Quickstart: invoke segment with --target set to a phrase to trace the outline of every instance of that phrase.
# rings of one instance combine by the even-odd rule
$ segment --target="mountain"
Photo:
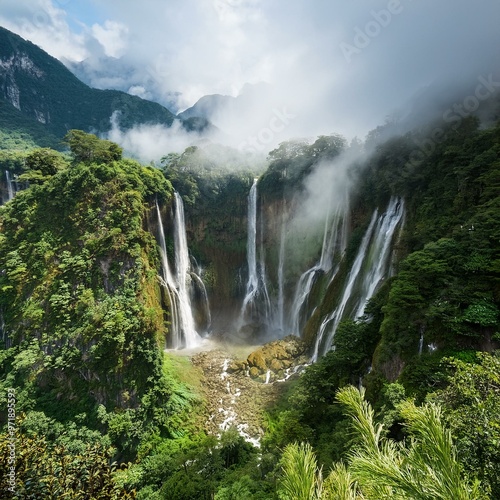
[[[237,98],[230,96],[215,94],[213,95],[208,95],[201,98],[191,107],[182,112],[177,115],[179,118],[186,119],[196,117],[202,117],[206,119],[211,119],[208,117],[213,117],[218,110],[225,108],[234,104]]]
[[[43,125],[48,132],[62,138],[70,128],[101,133],[109,131],[111,127],[111,117],[117,114],[119,126],[126,130],[136,125],[148,123],[171,126],[176,116],[159,104],[117,90],[100,90],[89,87],[72,74],[63,64],[32,43],[5,29],[0,27],[0,96],[2,104],[8,103],[29,119]],[[208,125],[205,120],[190,120],[183,123],[187,130],[199,129]]]

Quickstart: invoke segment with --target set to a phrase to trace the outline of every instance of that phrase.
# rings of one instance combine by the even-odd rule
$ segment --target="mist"
[[[159,124],[142,124],[126,130],[121,129],[119,125],[119,115],[115,112],[111,119],[111,129],[107,135],[107,139],[119,144],[125,151],[129,155],[145,163],[156,162],[169,153],[181,153],[188,147],[199,143],[203,140],[199,133],[186,131],[179,120],[175,120],[170,127]]]
[[[82,63],[85,69],[78,73],[94,86],[119,88],[163,103],[176,111],[188,108],[204,95],[219,94],[235,97],[245,93],[245,85],[266,82],[271,90],[245,98],[246,104],[236,113],[230,109],[219,109],[213,118],[232,145],[237,147],[260,134],[258,146],[267,151],[281,141],[294,137],[310,137],[337,132],[349,138],[365,136],[368,131],[383,123],[387,116],[408,116],[425,93],[427,103],[444,94],[452,101],[470,90],[479,77],[497,73],[500,53],[500,3],[496,0],[473,2],[469,0],[385,0],[341,2],[319,1],[313,4],[300,0],[265,2],[261,0],[173,0],[168,3],[152,0],[145,5],[123,0],[96,1],[87,7],[57,0],[3,0],[0,23],[36,43],[72,67]],[[277,111],[294,117],[276,132],[269,125]]]

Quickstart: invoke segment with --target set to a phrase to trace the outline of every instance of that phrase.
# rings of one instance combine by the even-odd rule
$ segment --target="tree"
[[[70,130],[65,137],[65,142],[70,146],[71,152],[76,163],[107,163],[111,161],[119,161],[122,157],[123,148],[112,142],[107,140],[103,140],[92,134],[88,134],[80,130]]]
[[[448,423],[456,441],[457,453],[467,472],[477,475],[481,480],[485,488],[491,490],[492,498],[500,498],[500,356],[483,353],[476,353],[476,363],[468,363],[455,359],[444,360],[455,371],[449,378],[449,386],[428,397],[443,406],[445,418]]]
[[[66,168],[67,162],[60,153],[48,148],[40,148],[31,152],[26,156],[25,167],[26,172],[19,177],[19,181],[23,182],[26,181],[32,184],[41,184],[58,172]]]

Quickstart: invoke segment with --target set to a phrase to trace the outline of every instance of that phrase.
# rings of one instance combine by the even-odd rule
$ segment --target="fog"
[[[231,100],[221,109],[216,109],[211,117],[221,131],[220,140],[239,148],[267,152],[280,142],[292,137],[312,137],[333,132],[364,138],[368,131],[383,123],[387,116],[428,118],[437,103],[459,101],[473,92],[479,78],[499,74],[500,38],[500,3],[496,0],[473,2],[469,0],[381,0],[363,1],[249,0],[151,0],[141,3],[128,0],[93,0],[85,3],[62,0],[2,0],[1,24],[40,45],[51,54],[62,59],[90,84],[102,88],[116,88],[163,103],[175,111],[188,108],[204,95],[217,94],[235,97],[242,94],[236,104]],[[113,133],[119,140],[146,156],[144,143],[149,142],[152,157],[160,146],[178,147],[170,132],[165,139],[159,128],[143,127],[126,134]],[[266,86],[249,87],[264,82]],[[184,145],[184,135],[177,142]]]

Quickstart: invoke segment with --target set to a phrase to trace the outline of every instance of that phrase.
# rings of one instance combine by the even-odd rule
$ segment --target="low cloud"
[[[145,163],[153,161],[157,162],[164,156],[171,152],[181,153],[188,147],[196,144],[200,142],[201,138],[199,134],[195,132],[188,132],[182,127],[182,123],[178,120],[174,121],[171,127],[167,127],[159,124],[143,124],[127,130],[122,130],[119,125],[119,116],[116,111],[111,118],[112,127],[106,138],[122,146],[126,153]]]
[[[303,0],[211,0],[183,0],[136,2],[125,0],[96,0],[85,6],[73,1],[41,0],[2,0],[0,23],[38,44],[57,57],[65,58],[73,67],[84,60],[84,69],[78,73],[96,88],[113,87],[155,99],[173,110],[184,109],[206,94],[239,95],[246,83],[268,82],[279,99],[254,106],[256,113],[228,120],[228,130],[243,141],[267,128],[274,109],[286,106],[296,117],[283,133],[284,137],[313,137],[321,133],[339,132],[350,138],[356,135],[362,137],[396,111],[406,111],[414,97],[439,84],[451,99],[481,75],[495,73],[500,59],[500,3],[496,0],[473,2],[469,0],[373,0],[369,2],[307,2]],[[90,8],[99,19],[90,21],[84,14]]]

